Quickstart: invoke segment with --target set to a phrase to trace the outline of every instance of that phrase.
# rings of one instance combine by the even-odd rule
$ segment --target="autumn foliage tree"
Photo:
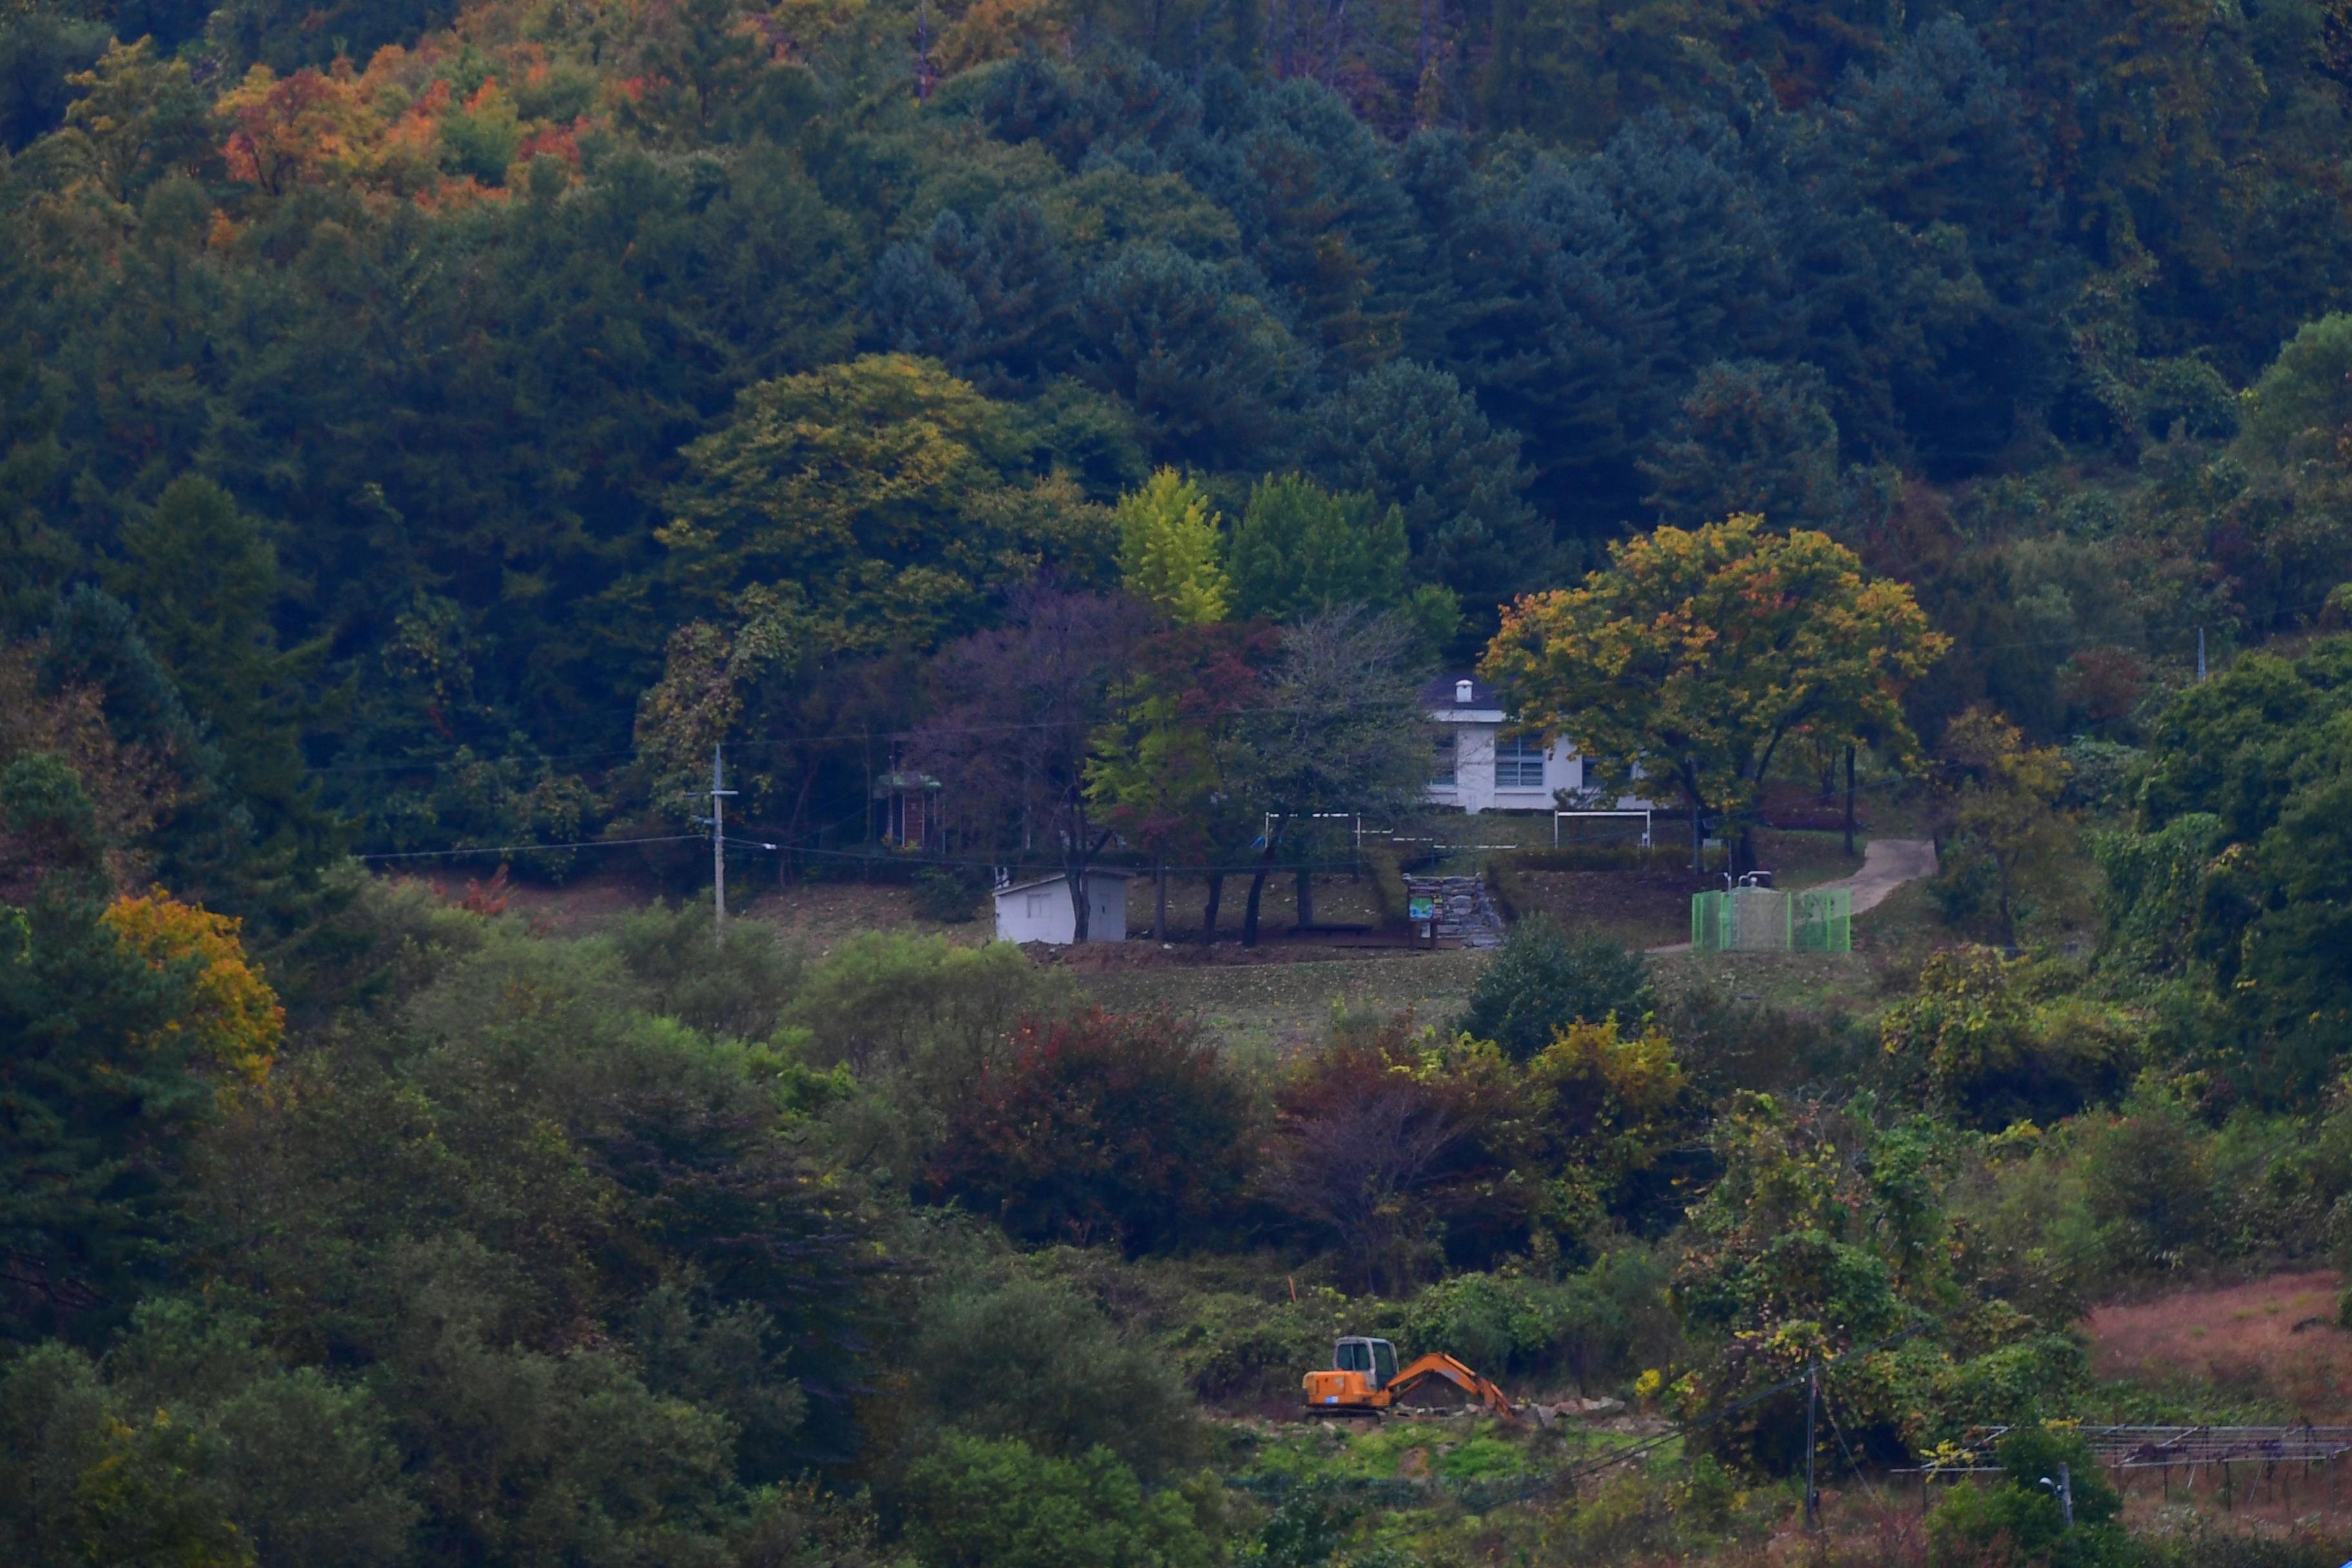
[[[1221,560],[1220,519],[1198,486],[1171,468],[1162,468],[1145,485],[1122,498],[1114,513],[1119,534],[1119,563],[1122,582],[1128,592],[1156,605],[1166,617],[1179,626],[1204,625],[1225,619],[1233,591]]]
[[[934,1198],[961,1200],[1026,1239],[1088,1245],[1117,1242],[1132,1254],[1173,1244],[1232,1213],[1242,1193],[1250,1107],[1241,1087],[1194,1028],[1168,1017],[1096,1013],[1028,1021],[1016,1029],[1008,1060],[985,1071],[955,1110],[948,1136],[929,1164],[924,1184]]]
[[[1062,869],[1073,910],[1075,941],[1088,941],[1090,904],[1085,874],[1110,847],[1115,830],[1097,814],[1087,775],[1097,735],[1117,707],[1125,671],[1149,628],[1147,609],[1134,599],[1032,587],[1014,595],[1010,625],[958,640],[932,662],[933,717],[908,738],[907,760],[953,782],[970,847],[1001,853],[1009,863],[1034,852],[1050,855]]]
[[[2017,727],[1990,709],[1972,707],[1948,726],[1940,749],[1945,784],[1939,823],[1947,847],[1945,873],[1937,884],[1948,908],[1960,913],[1980,909],[1990,917],[1990,935],[2005,947],[2016,944],[2020,898],[2055,870],[2053,862],[2071,837],[2071,826],[2058,805],[2070,773],[2057,748],[2030,746]]]
[[[1101,815],[1129,843],[1150,855],[1159,868],[1156,935],[1167,939],[1166,868],[1171,863],[1202,865],[1208,888],[1201,941],[1213,944],[1228,862],[1240,856],[1258,830],[1257,804],[1242,790],[1241,721],[1262,700],[1265,673],[1279,647],[1279,634],[1269,626],[1221,624],[1174,628],[1155,636],[1137,648],[1122,700],[1096,738],[1094,755],[1087,765],[1087,791]]]
[[[255,1084],[266,1079],[284,1035],[285,1012],[257,966],[249,960],[238,938],[241,921],[179,901],[159,887],[143,895],[121,898],[109,906],[102,920],[124,948],[152,971],[177,971],[187,989],[184,1000],[148,1043],[151,1048],[181,1043],[194,1058]]]
[[[1517,721],[1531,730],[1569,737],[1586,756],[1615,759],[1624,773],[1607,782],[1634,790],[1633,769],[1652,792],[1665,783],[1679,790],[1696,826],[1712,813],[1744,817],[1785,742],[1801,733],[1832,742],[1869,736],[1900,755],[1913,747],[1899,696],[1947,647],[1903,584],[1870,577],[1853,552],[1818,531],[1768,532],[1758,516],[1739,515],[1694,531],[1669,527],[1612,547],[1611,563],[1580,586],[1525,596],[1509,609],[1481,668],[1508,691]],[[1743,826],[1741,860],[1754,859]]]
[[[1371,1031],[1347,1033],[1297,1064],[1277,1091],[1274,1128],[1258,1178],[1269,1200],[1338,1245],[1369,1289],[1394,1291],[1408,1283],[1441,1247],[1445,1216],[1474,1198],[1483,1176],[1489,1186],[1503,1174],[1481,1140],[1505,1115],[1512,1085],[1506,1060],[1491,1046],[1457,1048],[1398,1019]]]
[[[27,752],[0,771],[0,832],[50,847],[46,873],[21,906],[0,903],[0,1337],[60,1330],[121,1312],[142,1281],[152,1281],[169,1258],[178,1173],[186,1138],[213,1113],[222,1076],[255,1082],[268,1071],[284,1026],[277,998],[241,950],[235,922],[158,893],[108,902],[99,815],[71,769],[53,753]]]

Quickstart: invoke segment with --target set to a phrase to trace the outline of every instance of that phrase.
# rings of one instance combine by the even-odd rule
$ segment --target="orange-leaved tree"
[[[1649,793],[1671,784],[1697,823],[1717,812],[1738,819],[1750,809],[1783,742],[1801,732],[1826,742],[1864,739],[1906,758],[1916,750],[1899,700],[1902,690],[1948,648],[1949,639],[1932,630],[1906,584],[1870,576],[1853,552],[1819,531],[1768,532],[1759,516],[1743,514],[1691,531],[1668,527],[1612,547],[1610,566],[1590,574],[1582,585],[1524,596],[1507,610],[1481,668],[1507,690],[1517,720],[1528,730],[1566,736],[1590,759],[1605,759],[1606,783]],[[1746,828],[1738,839],[1741,864],[1753,864]]]
[[[103,921],[124,948],[158,971],[185,964],[189,981],[187,999],[162,1026],[162,1034],[185,1048],[190,1058],[227,1070],[254,1084],[266,1079],[284,1034],[284,1011],[274,991],[244,951],[239,936],[240,921],[176,900],[159,887],[145,895],[119,898],[106,910]]]

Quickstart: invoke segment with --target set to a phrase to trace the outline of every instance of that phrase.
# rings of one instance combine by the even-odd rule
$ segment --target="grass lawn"
[[[1247,963],[1184,963],[1119,969],[1077,975],[1078,984],[1108,1008],[1125,1011],[1161,1008],[1196,1016],[1228,1045],[1247,1054],[1283,1055],[1320,1035],[1337,1007],[1349,1011],[1414,1012],[1425,1022],[1443,1025],[1462,1008],[1488,954],[1476,951],[1399,953],[1322,961]]]
[[[1653,978],[1664,999],[1685,998],[1763,1007],[1802,1016],[1858,1015],[1874,1010],[1883,1000],[1878,976],[1867,963],[1847,954],[1798,953],[1708,953],[1685,952],[1652,956]]]
[[[1315,916],[1318,925],[1378,925],[1381,918],[1372,874],[1367,869],[1360,878],[1343,871],[1318,873],[1314,881]],[[1202,925],[1208,893],[1207,879],[1197,877],[1171,877],[1169,890],[1169,924],[1179,939],[1197,935]],[[1296,877],[1288,869],[1279,869],[1267,879],[1261,905],[1261,929],[1269,931],[1285,931],[1296,923]],[[1156,886],[1150,874],[1139,874],[1128,884],[1128,930],[1132,937],[1151,933],[1156,915]],[[1244,872],[1225,878],[1218,919],[1221,940],[1238,940],[1252,878]]]

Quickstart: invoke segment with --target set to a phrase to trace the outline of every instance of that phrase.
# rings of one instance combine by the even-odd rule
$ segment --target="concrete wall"
[[[1453,784],[1433,784],[1427,795],[1432,805],[1460,808],[1472,814],[1490,810],[1552,810],[1555,805],[1554,791],[1582,789],[1583,763],[1571,745],[1564,740],[1554,741],[1546,755],[1543,784],[1499,790],[1496,785],[1495,746],[1504,719],[1499,713],[1467,715],[1441,711],[1432,716],[1452,735],[1455,745],[1455,781]]]
[[[1067,881],[1056,878],[1001,890],[994,895],[997,938],[1002,941],[1066,945],[1074,942],[1075,920]],[[1127,878],[1095,872],[1086,879],[1090,900],[1089,940],[1095,942],[1126,941]]]

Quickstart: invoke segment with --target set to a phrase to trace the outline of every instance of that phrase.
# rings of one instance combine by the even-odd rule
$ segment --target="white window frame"
[[[1540,736],[1496,737],[1495,743],[1495,787],[1498,791],[1540,791],[1545,787],[1549,752],[1549,743]],[[1533,765],[1532,782],[1527,782],[1528,766]]]

